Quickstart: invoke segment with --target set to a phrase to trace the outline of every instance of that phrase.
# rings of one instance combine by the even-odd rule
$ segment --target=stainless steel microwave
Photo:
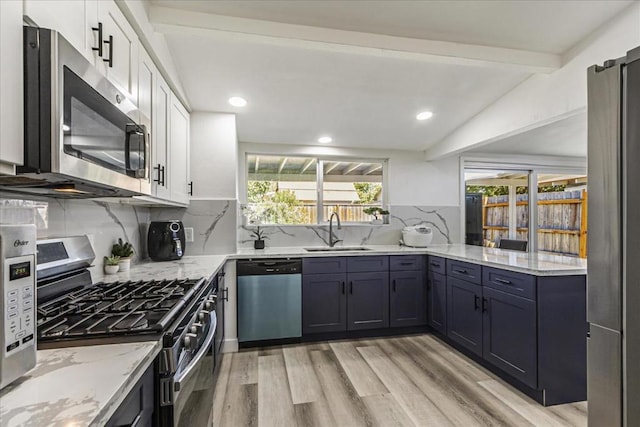
[[[0,177],[0,190],[55,197],[122,197],[150,194],[149,163],[150,122],[127,96],[109,81],[79,52],[56,31],[33,27],[24,27],[24,64],[25,112],[24,165],[17,168],[17,175],[13,177]]]

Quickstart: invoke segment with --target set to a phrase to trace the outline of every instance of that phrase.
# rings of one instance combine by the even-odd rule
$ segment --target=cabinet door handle
[[[223,291],[223,300],[227,302],[229,301],[229,297],[228,288],[224,288]]]
[[[482,312],[484,312],[488,311],[488,301],[484,296],[482,299]]]
[[[474,311],[479,309],[479,303],[480,297],[476,295],[474,295]]]
[[[193,181],[189,181],[191,182],[188,185],[189,189],[188,194],[191,196],[193,196]]]
[[[453,271],[457,273],[468,275],[468,271],[464,269],[460,270],[461,269],[454,269]]]
[[[393,288],[393,292],[396,292],[396,280],[393,280],[392,283]]]
[[[436,267],[440,267],[440,263],[436,262],[430,262],[430,265]]]
[[[511,285],[512,283],[511,281],[499,278],[495,278],[494,281],[499,283],[507,285]]]
[[[343,280],[342,285],[342,293],[344,296],[345,292],[345,283]]]
[[[353,294],[353,283],[351,280],[350,285],[350,294]]]
[[[166,166],[163,165],[161,169],[162,175],[162,180],[161,185],[165,187],[166,187]]]
[[[99,21],[97,29],[96,27],[92,27],[92,31],[94,32],[98,31],[98,47],[92,47],[92,51],[97,51],[99,57],[103,57],[103,24]]]
[[[158,163],[157,166],[154,166],[153,169],[158,171],[157,179],[152,180],[157,183],[159,185],[163,185],[162,180],[162,169],[163,169],[160,163]]]
[[[103,59],[103,61],[107,63],[110,68],[113,68],[113,37],[114,36],[110,35],[108,40],[104,40],[103,43],[107,43],[109,46],[109,55],[108,59]]]

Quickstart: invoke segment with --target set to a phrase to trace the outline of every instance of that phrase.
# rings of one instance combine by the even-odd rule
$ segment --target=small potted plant
[[[375,218],[370,222],[373,224],[383,224],[384,222],[384,215],[388,215],[390,211],[387,211],[381,208],[377,207],[369,207],[369,208],[362,209],[365,214],[371,215]],[[383,217],[379,218],[377,217],[379,213]],[[388,222],[388,216],[387,218],[387,224]]]
[[[120,237],[117,243],[112,246],[112,255],[119,257],[119,271],[125,272],[130,270],[131,257],[134,253],[133,246],[128,242],[124,242]]]
[[[104,270],[106,274],[114,274],[118,272],[119,270],[119,264],[120,258],[121,257],[112,255],[113,256],[105,256],[104,259]]]
[[[389,217],[390,213],[389,211],[384,209],[380,209],[379,212],[382,217],[383,223],[384,224],[389,224]]]
[[[269,237],[265,235],[264,230],[261,230],[260,226],[257,226],[256,229],[251,231],[252,235],[255,237],[254,244],[254,249],[264,249],[265,247],[265,243],[264,239],[268,238]]]

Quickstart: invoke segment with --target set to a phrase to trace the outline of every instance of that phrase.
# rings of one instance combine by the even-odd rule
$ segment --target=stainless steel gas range
[[[71,346],[154,340],[162,342],[162,349],[154,365],[154,410],[137,421],[139,426],[158,426],[206,425],[211,408],[219,348],[216,343],[220,342],[216,313],[218,280],[195,279],[177,280],[173,279],[103,282],[93,284],[87,267],[93,262],[94,253],[86,236],[39,241],[37,260],[38,288],[37,295],[37,345],[39,349]]]

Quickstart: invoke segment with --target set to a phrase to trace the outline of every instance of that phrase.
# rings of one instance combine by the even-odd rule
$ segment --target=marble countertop
[[[104,426],[127,395],[153,361],[160,350],[160,342],[146,342],[63,348],[37,351],[37,366],[26,375],[0,391],[0,427],[91,426]]]
[[[174,279],[198,279],[202,277],[209,278],[213,276],[224,264],[227,258],[227,255],[204,255],[202,256],[189,256],[176,261],[155,262],[151,261],[140,263],[132,264],[130,271],[107,275],[104,273],[102,263],[97,260],[96,265],[90,268],[93,282],[107,282],[133,280]]]
[[[243,248],[238,250],[237,254],[229,256],[236,259],[249,258],[340,256],[348,256],[422,254],[440,256],[472,263],[540,276],[567,275],[581,275],[587,273],[587,260],[581,258],[544,253],[532,253],[459,244],[445,244],[441,245],[433,245],[426,248],[414,248],[396,245],[378,245],[364,246],[369,250],[361,251],[307,252],[303,247],[268,247],[263,250],[259,250]]]

